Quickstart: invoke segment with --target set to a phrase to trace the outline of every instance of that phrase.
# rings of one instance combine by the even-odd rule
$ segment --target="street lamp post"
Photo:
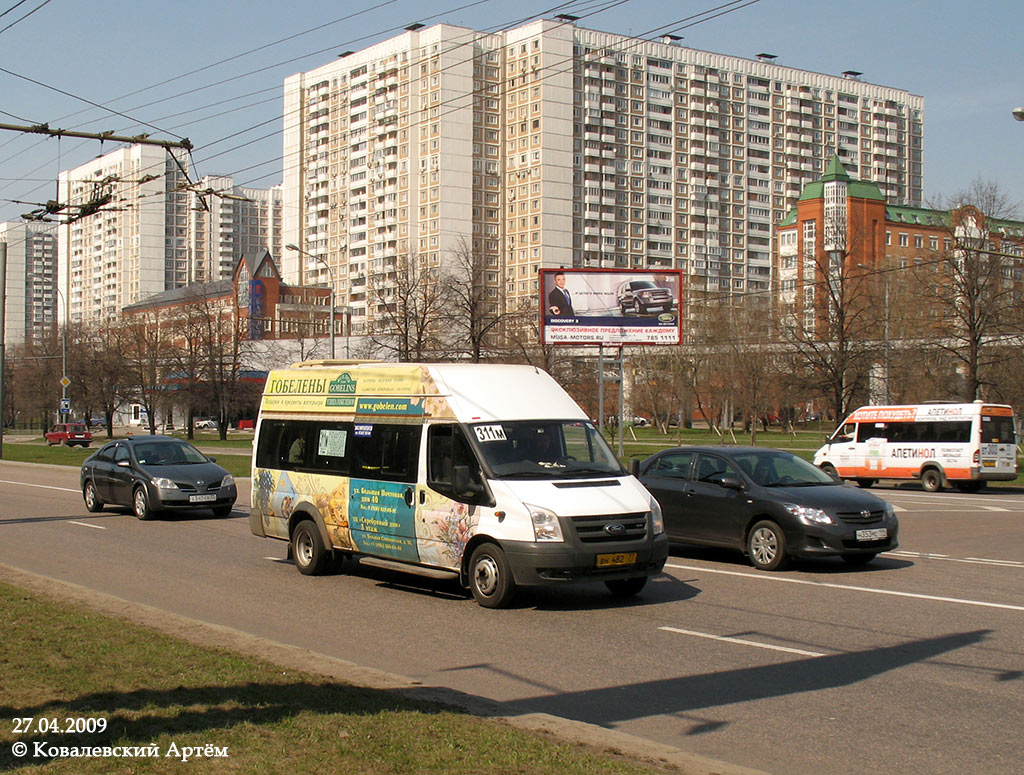
[[[336,357],[335,344],[335,302],[334,271],[326,261],[321,257],[308,252],[293,244],[288,244],[284,246],[288,250],[297,252],[313,259],[327,269],[330,277],[330,306],[329,321],[330,343],[330,357],[333,361]]]

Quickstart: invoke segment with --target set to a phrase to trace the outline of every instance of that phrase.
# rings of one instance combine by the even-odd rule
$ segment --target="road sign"
[[[69,386],[71,381],[68,377],[64,376],[63,376],[60,382],[60,383],[65,389]]]
[[[60,414],[70,414],[70,398],[62,398],[60,402]]]

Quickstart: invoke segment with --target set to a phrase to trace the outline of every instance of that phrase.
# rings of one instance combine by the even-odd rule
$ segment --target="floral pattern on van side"
[[[416,528],[417,540],[421,561],[425,563],[448,568],[459,568],[466,545],[475,532],[479,519],[476,509],[448,498],[427,488],[419,488],[425,495],[425,501],[417,510]]]

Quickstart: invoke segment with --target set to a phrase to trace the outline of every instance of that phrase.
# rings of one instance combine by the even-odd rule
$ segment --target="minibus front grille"
[[[571,523],[581,543],[611,543],[629,541],[638,541],[644,539],[647,533],[647,512],[642,512],[625,514],[582,516],[571,518]],[[613,527],[617,525],[622,527]]]
[[[854,524],[868,524],[882,521],[884,517],[884,510],[870,510],[872,511],[848,512],[838,512],[837,515],[843,523]]]

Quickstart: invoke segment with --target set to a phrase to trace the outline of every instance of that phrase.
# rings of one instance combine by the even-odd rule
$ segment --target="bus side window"
[[[284,422],[279,420],[264,420],[260,427],[259,437],[256,452],[256,467],[275,469],[280,468],[280,456],[278,451],[280,447],[282,434],[284,430]]]
[[[353,439],[353,453],[352,476],[371,479],[411,483],[416,481],[419,445],[421,430],[420,426],[404,425],[383,425],[375,424],[372,429],[369,436],[359,436]]]
[[[887,429],[885,423],[876,423],[866,422],[859,424],[857,431],[857,442],[864,442],[870,439],[880,438],[884,440],[887,436]]]
[[[482,492],[484,488],[479,464],[458,426],[454,425],[431,425],[428,432],[428,459],[427,482],[432,489],[450,498],[462,500],[466,498],[456,493],[454,471],[456,467],[465,467],[468,471],[470,485]]]
[[[841,428],[837,429],[830,441],[833,443],[848,443],[854,441],[856,435],[857,423],[845,423]]]

